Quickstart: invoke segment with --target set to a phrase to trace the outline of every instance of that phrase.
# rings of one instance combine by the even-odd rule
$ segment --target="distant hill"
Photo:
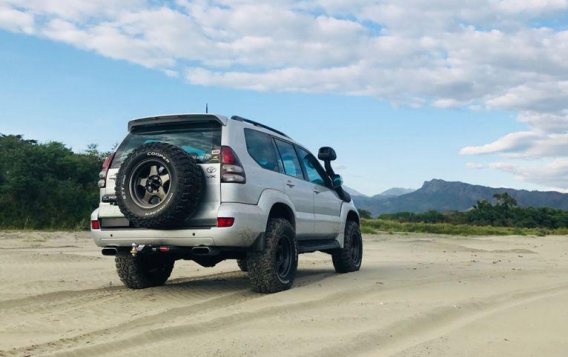
[[[351,196],[358,196],[367,197],[366,195],[354,189],[347,186],[343,186],[343,189],[348,192]]]
[[[520,207],[548,207],[568,210],[568,194],[556,192],[529,191],[504,188],[494,188],[457,182],[449,182],[439,179],[425,182],[421,188],[415,191],[397,196],[389,196],[379,195],[371,197],[354,196],[354,201],[358,208],[370,211],[374,216],[385,213],[408,212],[425,212],[429,210],[446,211],[452,210],[459,211],[466,211],[475,205],[477,201],[484,200],[493,201],[493,194],[506,192],[517,200]]]
[[[392,188],[374,196],[372,197],[393,197],[398,196],[416,191],[415,189],[401,188]],[[370,196],[364,194],[352,188],[347,186],[343,186],[344,189],[352,196],[358,196],[363,197],[370,198]]]
[[[402,188],[391,188],[375,196],[390,197],[395,197],[410,193],[411,193],[417,190],[414,189]]]

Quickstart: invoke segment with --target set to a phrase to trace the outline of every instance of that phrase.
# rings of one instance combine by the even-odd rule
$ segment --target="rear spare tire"
[[[195,160],[179,147],[164,143],[151,143],[142,146],[133,151],[122,164],[117,175],[115,189],[118,205],[122,213],[135,227],[154,228],[173,228],[181,226],[187,218],[195,212],[202,198],[204,189],[204,181],[203,172]]]

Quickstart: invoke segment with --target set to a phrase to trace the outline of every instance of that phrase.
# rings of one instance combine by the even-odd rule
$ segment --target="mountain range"
[[[505,188],[495,188],[458,182],[450,182],[438,179],[425,182],[421,188],[417,190],[395,188],[371,197],[352,193],[353,199],[357,207],[371,212],[375,216],[385,213],[408,212],[421,213],[429,210],[446,211],[465,211],[473,207],[478,201],[483,200],[493,201],[495,193],[507,193],[517,200],[519,207],[547,207],[568,210],[568,194],[551,191],[547,192],[520,190]]]

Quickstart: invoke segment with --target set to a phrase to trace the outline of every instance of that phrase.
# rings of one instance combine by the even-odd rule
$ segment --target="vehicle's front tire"
[[[360,269],[362,261],[363,251],[363,243],[359,225],[356,221],[347,221],[345,230],[344,247],[336,250],[332,254],[332,258],[334,267],[337,273],[347,273],[357,271]]]
[[[250,282],[253,290],[260,293],[274,293],[286,290],[291,288],[293,284],[297,269],[298,259],[298,251],[294,229],[290,222],[284,219],[278,218],[269,221],[265,235],[265,246],[263,250],[258,252],[250,252],[247,257],[247,263]]]
[[[168,279],[173,269],[175,261],[170,257],[154,255],[150,255],[146,256],[142,255],[133,256],[129,254],[127,255],[120,255],[116,256],[115,260],[118,276],[125,286],[131,289],[141,289],[163,285]]]

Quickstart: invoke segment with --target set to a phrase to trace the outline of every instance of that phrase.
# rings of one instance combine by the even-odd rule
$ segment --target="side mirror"
[[[341,176],[339,175],[335,175],[332,179],[332,185],[335,190],[343,185],[343,180]]]
[[[319,149],[318,155],[318,159],[325,162],[326,161],[333,161],[337,159],[337,157],[336,153],[334,149],[330,147],[323,147]]]

